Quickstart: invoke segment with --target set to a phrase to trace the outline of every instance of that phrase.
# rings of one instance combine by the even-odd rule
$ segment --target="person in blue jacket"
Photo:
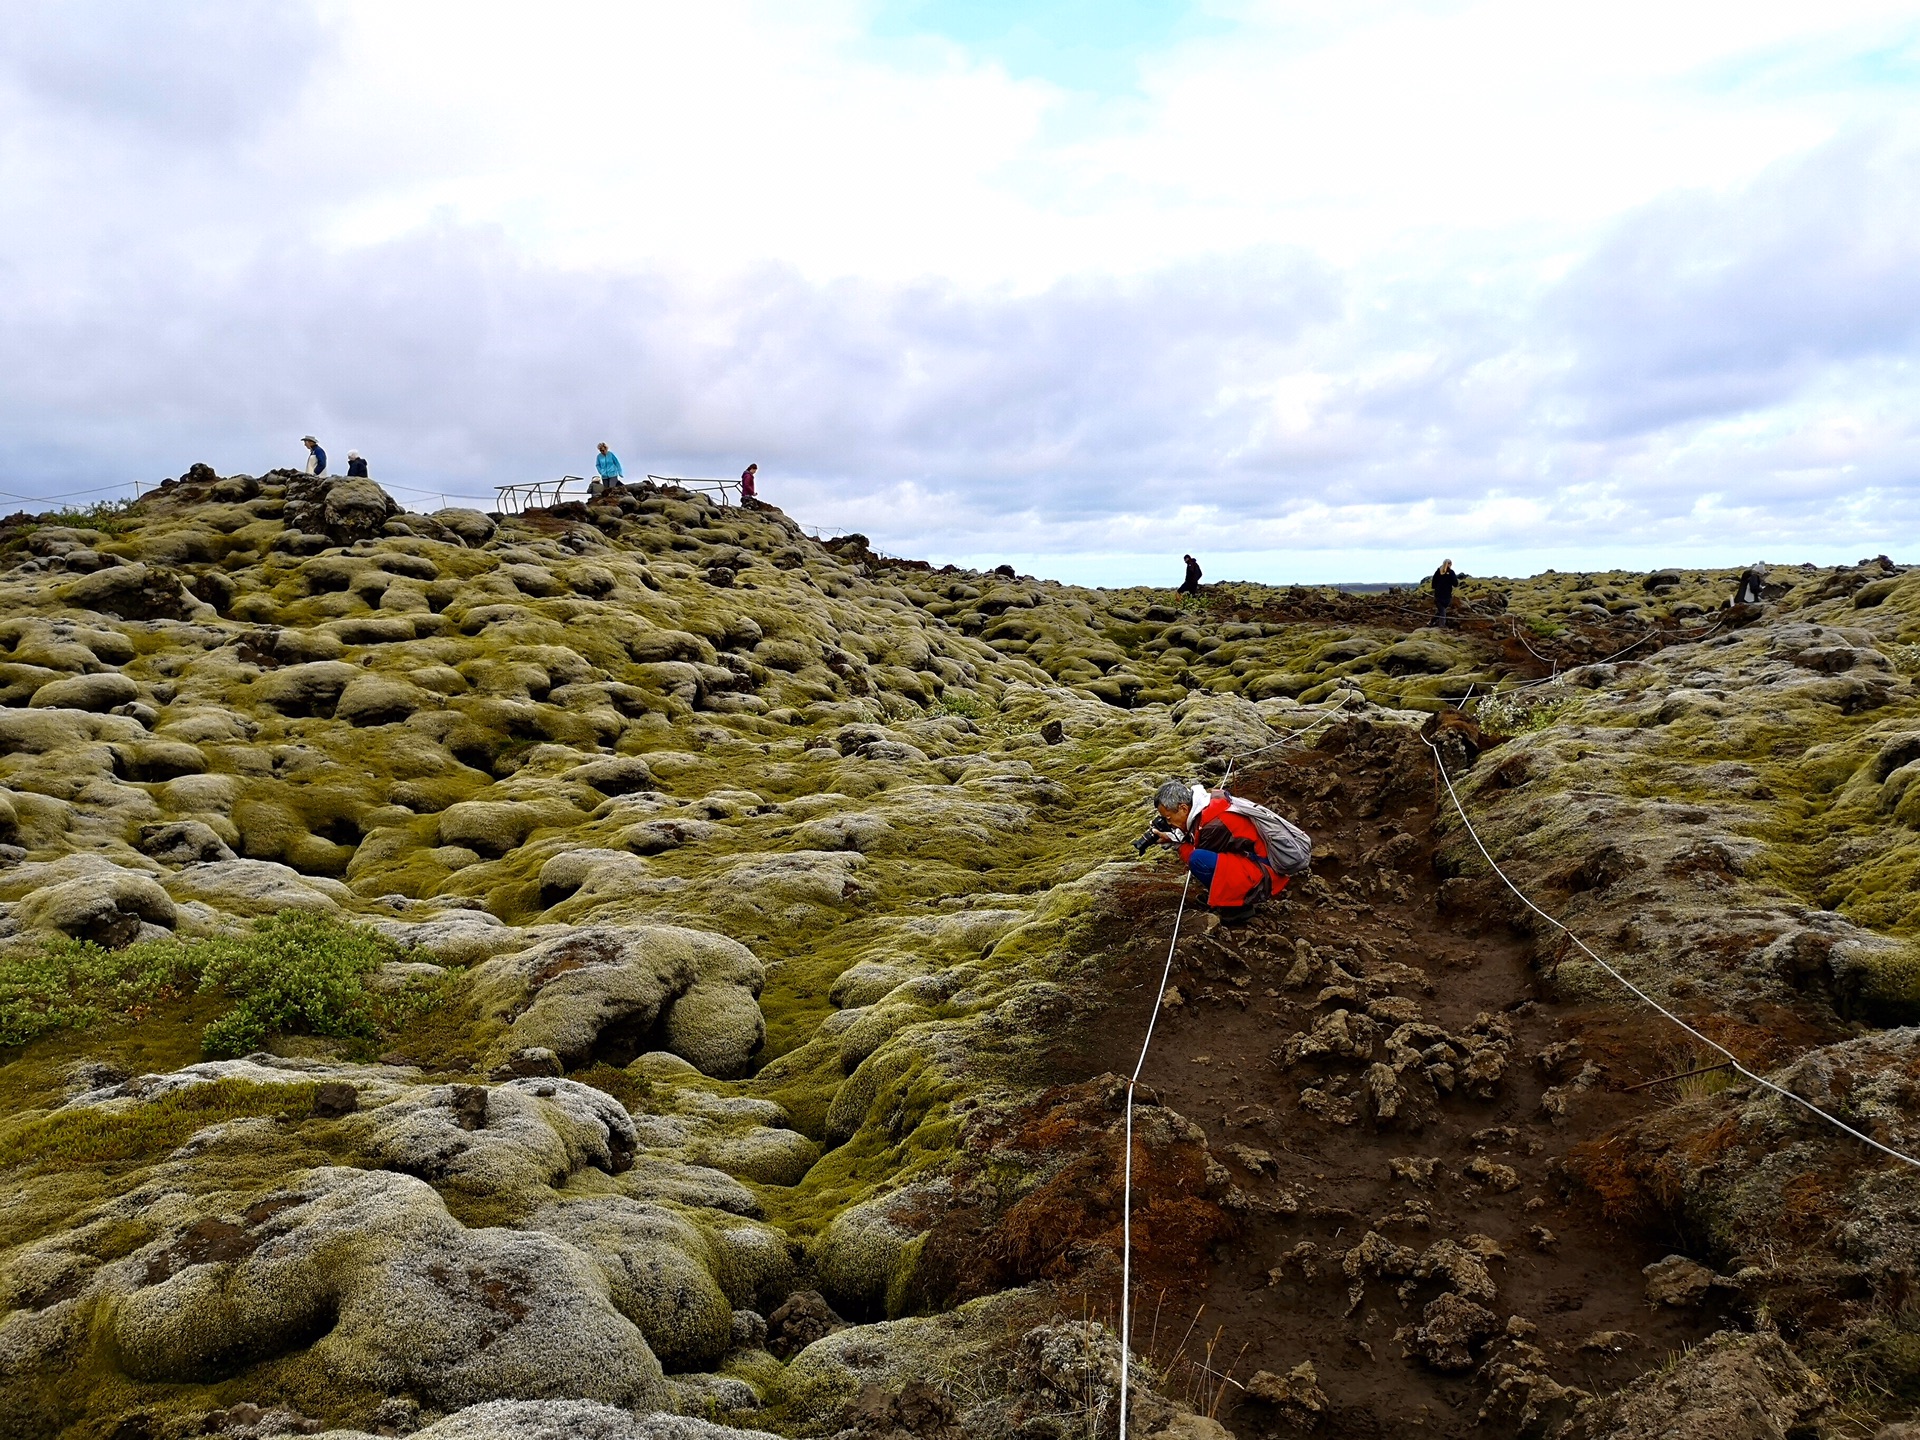
[[[306,473],[316,476],[323,476],[327,475],[328,463],[326,453],[314,436],[306,435],[302,439],[309,452]]]
[[[595,461],[596,471],[601,484],[600,489],[610,488],[623,480],[623,471],[620,461],[605,442],[599,442]]]

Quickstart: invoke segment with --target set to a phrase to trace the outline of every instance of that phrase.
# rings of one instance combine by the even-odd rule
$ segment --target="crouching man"
[[[1228,925],[1244,924],[1261,902],[1286,887],[1288,876],[1275,870],[1259,825],[1244,810],[1250,807],[1226,794],[1213,795],[1201,787],[1170,780],[1160,787],[1153,802],[1166,830],[1157,825],[1151,833],[1158,843],[1176,846],[1193,879],[1206,886],[1206,905]]]

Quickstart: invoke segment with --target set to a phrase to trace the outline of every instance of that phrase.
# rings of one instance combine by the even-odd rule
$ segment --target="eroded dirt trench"
[[[1604,1221],[1560,1169],[1569,1152],[1661,1100],[1623,1085],[1681,1068],[1658,1021],[1621,1025],[1619,1012],[1554,1004],[1530,964],[1530,945],[1483,882],[1442,878],[1436,867],[1436,791],[1427,748],[1408,731],[1356,723],[1235,777],[1234,790],[1298,816],[1316,837],[1314,877],[1237,932],[1189,908],[1142,1082],[1157,1100],[1203,1127],[1214,1164],[1209,1191],[1232,1217],[1204,1263],[1156,1266],[1154,1172],[1135,1195],[1139,1345],[1242,1435],[1363,1436],[1513,1434],[1565,1414],[1577,1395],[1614,1389],[1712,1331],[1719,1313],[1650,1306],[1643,1267],[1680,1247],[1678,1237],[1624,1232]],[[1181,881],[1164,859],[1121,889],[1108,938],[1126,963],[1114,978],[1115,1002],[1065,1065],[1080,1078],[1132,1070],[1166,953]],[[1241,1387],[1264,1370],[1301,1398],[1258,1399]]]

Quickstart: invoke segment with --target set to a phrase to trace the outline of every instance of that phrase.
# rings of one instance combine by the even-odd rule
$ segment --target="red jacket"
[[[1230,813],[1230,797],[1214,797],[1197,817],[1190,817],[1188,828],[1189,842],[1178,847],[1183,861],[1190,861],[1195,848],[1216,852],[1218,857],[1206,902],[1217,909],[1242,906],[1259,897],[1263,883],[1271,883],[1273,891],[1285,887],[1286,877],[1275,877],[1266,862],[1266,849],[1253,822],[1243,816]]]

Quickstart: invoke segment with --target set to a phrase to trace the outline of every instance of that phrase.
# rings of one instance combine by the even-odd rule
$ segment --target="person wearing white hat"
[[[316,476],[325,476],[328,464],[326,453],[313,435],[306,435],[301,437],[309,452],[306,473]]]
[[[356,451],[348,451],[348,464],[346,474],[348,478],[368,478],[368,468],[367,461]]]

